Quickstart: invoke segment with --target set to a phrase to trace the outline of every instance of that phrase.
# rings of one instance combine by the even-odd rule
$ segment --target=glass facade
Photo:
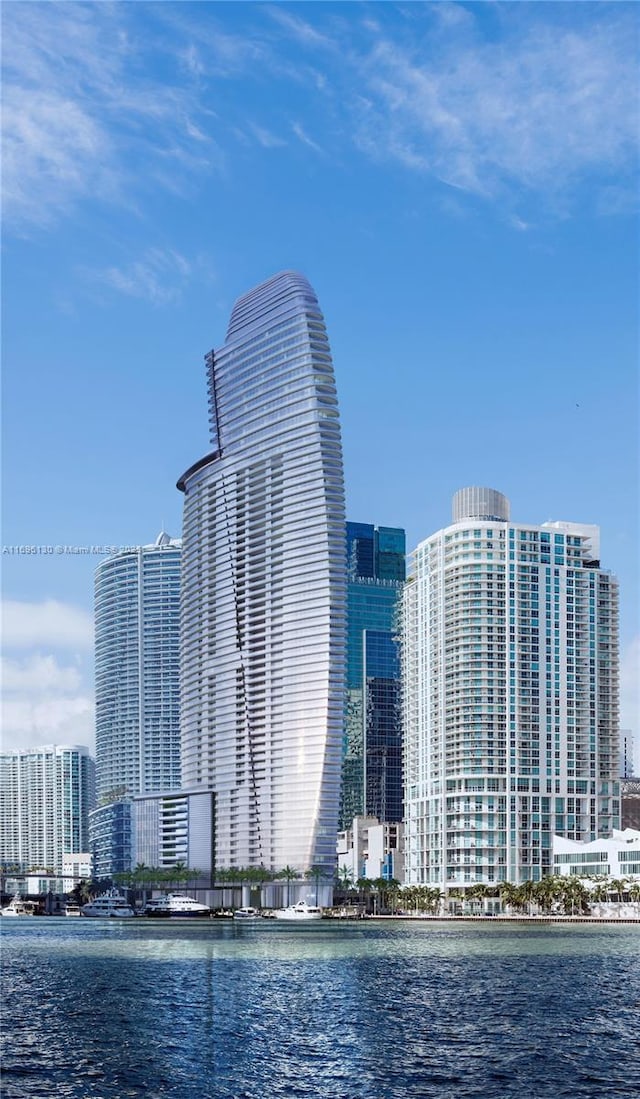
[[[180,786],[179,673],[180,577],[180,543],[162,532],[154,544],[121,552],[102,561],[95,573],[96,774],[99,803],[141,792]]]
[[[616,578],[600,568],[598,528],[572,523],[546,523],[538,527],[510,522],[507,500],[491,490],[472,489],[456,495],[454,509],[455,523],[418,545],[404,599],[404,667],[406,866],[408,883],[451,885],[537,880],[552,870],[552,834],[583,842],[609,836],[620,824],[620,791],[618,777],[618,597]],[[463,515],[465,501],[482,513]],[[487,498],[492,512],[504,518],[487,518]]]
[[[354,816],[376,816],[381,822],[402,820],[402,717],[398,639],[400,601],[405,575],[405,534],[403,530],[349,522],[346,526],[348,631],[347,658],[347,688],[344,732],[340,824],[342,830],[350,828]]]
[[[339,800],[345,646],[344,491],[340,429],[333,368],[324,321],[315,295],[305,277],[284,271],[238,300],[233,309],[224,347],[207,355],[212,452],[192,467],[177,484],[185,494],[183,530],[182,641],[182,780],[191,788],[206,787],[215,792],[216,863],[219,867],[261,865],[277,870],[288,864],[301,871],[316,865],[333,869]]]
[[[99,880],[110,877],[114,874],[129,871],[133,865],[132,806],[130,800],[120,800],[99,807],[90,814],[90,830],[94,877]]]
[[[85,747],[50,745],[38,748],[0,752],[0,863],[19,867],[23,871],[33,868],[46,868],[61,875],[64,855],[89,851],[88,815],[95,803],[95,764]]]

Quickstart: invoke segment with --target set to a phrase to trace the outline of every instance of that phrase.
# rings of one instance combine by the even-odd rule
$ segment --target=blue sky
[[[631,4],[332,4],[168,4],[4,4],[3,469],[3,545],[129,545],[152,541],[162,525],[179,535],[182,505],[175,480],[208,446],[203,354],[222,343],[234,298],[281,268],[298,268],[312,281],[325,315],[335,364],[342,421],[349,518],[406,527],[409,547],[449,522],[451,495],[464,484],[487,484],[509,495],[515,520],[567,519],[601,524],[603,564],[618,573],[622,590],[623,722],[638,729],[638,489],[637,8]],[[92,744],[91,628],[93,555],[20,555],[3,553],[5,744],[18,745],[65,739]]]

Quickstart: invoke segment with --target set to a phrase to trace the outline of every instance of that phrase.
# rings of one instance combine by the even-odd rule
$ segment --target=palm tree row
[[[518,885],[504,881],[495,886],[478,883],[465,890],[458,889],[449,891],[449,898],[458,898],[477,903],[480,908],[485,899],[499,897],[504,908],[508,911],[532,914],[558,912],[571,915],[589,913],[591,904],[615,900],[621,902],[625,894],[634,902],[640,902],[640,883],[609,879],[601,879],[592,887],[586,884],[588,879],[575,876],[557,876],[550,875],[537,882],[528,881]]]

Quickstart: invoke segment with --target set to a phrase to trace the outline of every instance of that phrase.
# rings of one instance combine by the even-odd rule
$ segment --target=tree
[[[318,894],[320,881],[326,879],[327,876],[325,867],[316,865],[309,868],[305,873],[305,879],[314,881],[315,887],[315,897],[314,904],[318,906]]]
[[[353,875],[351,870],[345,863],[339,868],[337,876],[338,886],[348,901],[348,893],[353,889],[354,883]]]
[[[300,873],[294,868],[288,865],[277,873],[277,878],[284,878],[287,884],[286,899],[285,907],[289,905],[290,889],[290,885],[292,881],[300,879]]]
[[[518,887],[512,883],[504,881],[499,884],[499,894],[502,904],[508,909],[519,909],[522,904],[522,898]]]
[[[468,889],[466,891],[465,898],[473,903],[477,901],[480,905],[480,910],[482,913],[483,907],[483,903],[487,895],[487,886],[483,883],[478,882],[474,884]]]

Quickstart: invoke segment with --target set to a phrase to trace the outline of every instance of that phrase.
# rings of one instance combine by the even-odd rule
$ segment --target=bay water
[[[631,1099],[640,1097],[640,925],[521,924],[420,921],[324,921],[293,926],[271,920],[95,920],[43,918],[2,920],[3,1014],[3,1098],[10,1099],[376,1099]]]

